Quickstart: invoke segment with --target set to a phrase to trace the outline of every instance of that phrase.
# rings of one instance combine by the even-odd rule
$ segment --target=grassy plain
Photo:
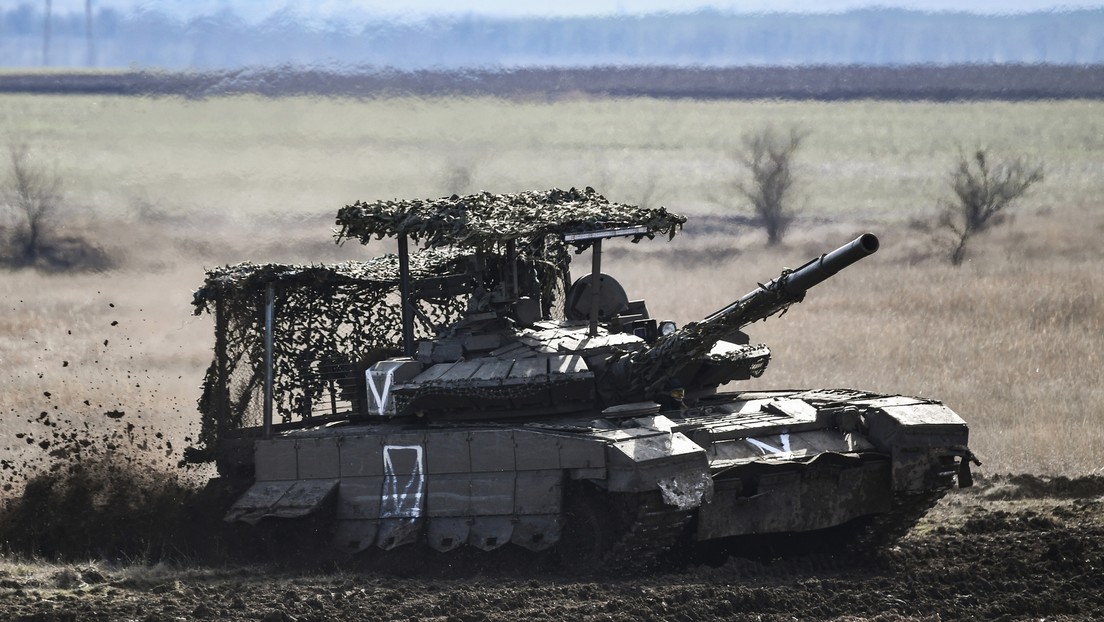
[[[783,318],[752,326],[752,338],[770,344],[776,355],[765,377],[749,386],[852,387],[939,397],[967,418],[986,471],[1076,475],[1104,471],[1104,278],[1098,268],[1104,256],[1104,103],[1081,101],[1012,103],[780,102],[708,102],[642,99],[587,99],[535,102],[489,99],[379,100],[227,98],[196,101],[170,98],[0,96],[0,139],[26,142],[67,181],[62,230],[89,236],[120,258],[116,269],[94,274],[0,273],[5,310],[0,317],[0,451],[36,466],[50,461],[25,435],[41,429],[40,416],[105,430],[122,430],[155,448],[158,463],[173,465],[197,421],[193,405],[210,351],[211,322],[191,315],[189,292],[202,282],[204,267],[243,260],[316,262],[364,257],[387,247],[333,246],[329,231],[336,208],[357,199],[430,196],[485,189],[497,192],[590,185],[615,201],[660,204],[692,216],[685,234],[670,243],[644,243],[630,251],[613,246],[604,267],[624,283],[632,296],[647,298],[653,315],[687,322],[716,309],[763,281],[869,229],[881,235],[884,250],[811,294]],[[1019,207],[1013,221],[976,239],[966,266],[951,268],[919,222],[931,221],[956,153],[983,143],[997,154],[1026,154],[1046,163],[1047,178]],[[799,158],[804,209],[792,234],[780,248],[765,248],[762,233],[733,223],[695,227],[693,216],[732,213],[739,205],[730,186],[736,168],[727,152],[741,134],[769,123],[811,131]]]

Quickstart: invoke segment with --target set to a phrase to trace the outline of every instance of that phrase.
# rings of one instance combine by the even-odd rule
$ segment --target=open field
[[[25,620],[208,618],[286,620],[387,619],[821,619],[825,620],[1092,619],[1101,611],[1101,476],[1104,472],[1104,385],[1100,378],[1104,345],[1104,205],[1104,103],[1085,101],[964,104],[716,102],[580,99],[555,103],[509,103],[497,100],[166,99],[0,96],[0,137],[29,142],[67,181],[61,233],[86,236],[117,258],[114,269],[93,273],[0,272],[0,365],[0,496],[16,494],[27,476],[69,461],[110,455],[171,474],[198,425],[195,402],[211,350],[211,318],[191,315],[190,292],[203,281],[203,268],[238,260],[315,262],[352,259],[387,250],[385,245],[335,247],[329,236],[335,209],[354,200],[591,184],[615,201],[659,203],[692,216],[685,233],[670,243],[608,244],[604,266],[657,316],[685,323],[721,307],[760,282],[871,229],[882,238],[882,250],[816,290],[783,317],[749,327],[752,338],[772,345],[774,358],[765,376],[747,386],[852,387],[939,397],[970,422],[974,448],[984,462],[980,487],[950,494],[900,545],[873,559],[732,560],[719,567],[691,567],[643,578],[546,575],[406,578],[364,573],[321,574],[144,564],[165,551],[116,552],[103,562],[53,565],[0,554],[0,614]],[[1019,207],[1012,221],[976,239],[966,265],[952,269],[925,229],[958,148],[980,144],[1045,161],[1048,177]],[[800,158],[804,212],[784,246],[767,249],[763,233],[724,215],[733,202],[727,145],[768,121],[812,131]],[[44,511],[40,522],[85,535],[110,530],[65,512]],[[182,474],[199,481],[210,474],[201,469]]]
[[[883,238],[883,252],[819,289],[786,316],[752,327],[752,335],[775,348],[773,366],[755,386],[847,386],[941,397],[967,418],[986,471],[1078,475],[1104,469],[1100,353],[1104,351],[1104,279],[1098,270],[1104,229],[1104,103],[1086,101],[946,104],[875,102],[834,103],[581,100],[549,104],[480,99],[351,101],[302,98],[208,100],[0,96],[0,135],[28,142],[67,181],[63,231],[88,235],[120,258],[117,269],[94,274],[3,273],[0,278],[6,308],[0,326],[4,374],[0,447],[38,451],[40,437],[14,437],[42,429],[41,415],[135,435],[123,423],[134,423],[172,442],[171,465],[194,428],[193,406],[211,343],[209,318],[192,318],[189,292],[203,281],[203,267],[238,261],[328,261],[366,256],[358,245],[333,246],[328,234],[335,209],[356,199],[591,185],[615,200],[663,205],[692,215],[685,234],[669,244],[657,241],[624,253],[613,247],[606,268],[624,282],[631,295],[646,298],[654,315],[686,322],[718,308],[763,280],[871,229]],[[959,270],[949,267],[917,221],[929,219],[959,145],[987,144],[997,153],[1026,154],[1046,163],[1047,179],[1020,206],[1012,222],[975,240],[972,259]],[[783,247],[765,250],[760,231],[712,217],[696,228],[693,216],[719,215],[734,205],[727,145],[768,122],[812,131],[800,158],[803,217]],[[104,418],[105,411],[125,411],[126,419]]]
[[[135,220],[171,220],[174,228],[248,222],[261,235],[308,217],[331,218],[337,207],[358,199],[441,195],[449,192],[486,189],[496,191],[589,185],[622,202],[650,201],[691,213],[720,211],[735,202],[727,185],[734,171],[726,150],[744,133],[770,123],[804,128],[811,132],[801,156],[809,218],[875,218],[899,223],[931,207],[942,191],[942,178],[958,148],[987,144],[997,153],[1025,153],[1046,161],[1049,178],[1045,189],[1024,205],[1025,209],[1086,209],[1100,191],[1104,142],[1104,101],[930,103],[858,102],[707,102],[642,99],[583,99],[553,103],[517,103],[495,99],[394,99],[368,100],[235,97],[199,101],[90,96],[70,97],[0,96],[0,137],[29,141],[64,173],[76,213],[115,214]]]

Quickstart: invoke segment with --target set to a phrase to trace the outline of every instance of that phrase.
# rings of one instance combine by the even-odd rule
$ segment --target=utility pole
[[[43,66],[50,66],[50,55],[49,57],[50,48],[52,12],[52,0],[45,0],[45,16],[44,27],[43,50]]]
[[[92,0],[85,0],[86,26],[87,52],[87,65],[90,69],[96,66],[96,59],[93,21]]]

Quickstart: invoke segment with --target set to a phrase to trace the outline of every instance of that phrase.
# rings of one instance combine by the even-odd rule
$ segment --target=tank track
[[[948,487],[917,492],[895,492],[889,511],[872,517],[862,528],[853,541],[852,546],[854,552],[866,555],[882,550],[906,535],[933,506],[949,491]]]
[[[664,504],[658,495],[639,495],[633,508],[626,508],[625,516],[630,521],[621,539],[609,550],[600,566],[603,571],[638,573],[652,571],[681,543],[693,514]],[[876,555],[908,533],[949,490],[944,488],[916,492],[895,492],[889,511],[873,516],[857,525],[843,548],[856,555],[865,556]]]
[[[602,566],[606,570],[616,570],[622,572],[643,572],[653,569],[660,563],[662,556],[670,551],[680,542],[693,515],[691,511],[681,511],[664,503],[658,494],[645,494],[637,497],[634,510],[627,513],[631,521],[621,539],[615,543],[607,554]]]

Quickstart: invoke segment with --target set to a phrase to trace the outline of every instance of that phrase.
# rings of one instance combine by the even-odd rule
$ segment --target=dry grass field
[[[1100,378],[1104,348],[1104,243],[1104,103],[1076,101],[1023,103],[711,102],[634,99],[509,102],[495,99],[369,100],[228,98],[206,100],[0,96],[0,139],[26,142],[67,184],[59,231],[88,237],[118,258],[116,268],[97,273],[0,272],[4,308],[0,318],[0,454],[13,465],[0,473],[8,485],[50,461],[42,420],[124,437],[120,444],[145,445],[147,460],[171,470],[198,423],[194,405],[211,348],[210,318],[191,316],[190,292],[203,281],[203,268],[240,260],[316,262],[359,258],[387,247],[334,246],[329,232],[336,209],[357,199],[432,196],[485,189],[498,192],[589,184],[617,202],[660,204],[692,216],[684,236],[611,251],[604,267],[624,283],[631,296],[647,298],[653,315],[688,322],[720,307],[766,279],[870,230],[882,237],[882,251],[818,289],[788,314],[751,327],[752,338],[773,346],[772,368],[751,387],[852,387],[939,397],[968,419],[983,471],[1075,475],[1104,472],[1104,383]],[[1045,163],[1047,178],[1019,205],[1012,221],[974,240],[969,261],[953,269],[918,222],[931,221],[958,149],[983,144],[997,154],[1026,154]],[[735,169],[727,150],[741,134],[769,123],[811,131],[799,158],[803,212],[783,246],[766,249],[762,232],[734,224],[695,226],[694,217],[740,212],[730,186]]]

